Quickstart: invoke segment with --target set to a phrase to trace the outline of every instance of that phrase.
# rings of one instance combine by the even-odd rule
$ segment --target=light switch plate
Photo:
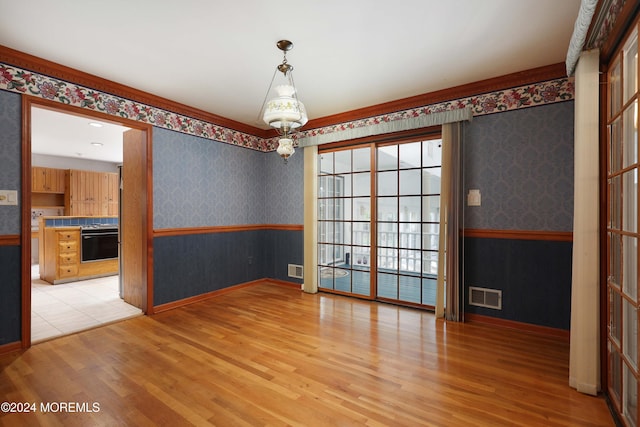
[[[18,205],[18,203],[17,190],[0,190],[0,205]]]

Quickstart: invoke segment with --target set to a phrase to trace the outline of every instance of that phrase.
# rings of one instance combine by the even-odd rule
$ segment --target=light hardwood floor
[[[277,285],[261,284],[232,291],[195,304],[151,316],[139,317],[38,344],[26,351],[0,355],[0,401],[37,403],[37,414],[0,414],[0,424],[9,426],[56,425],[64,426],[113,425],[326,426],[610,426],[614,424],[603,398],[583,395],[568,387],[568,343],[564,340],[473,323],[461,324],[436,320],[429,312],[326,294],[307,295],[299,290]],[[99,405],[99,412],[41,413],[41,404],[77,402],[95,410],[93,402]]]

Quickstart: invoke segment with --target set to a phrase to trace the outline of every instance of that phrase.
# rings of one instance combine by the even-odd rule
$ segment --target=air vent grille
[[[299,265],[292,264],[288,264],[288,276],[294,278],[303,279],[303,266]]]
[[[476,287],[469,287],[469,304],[475,306],[483,307],[500,310],[502,309],[502,291],[500,290]]]

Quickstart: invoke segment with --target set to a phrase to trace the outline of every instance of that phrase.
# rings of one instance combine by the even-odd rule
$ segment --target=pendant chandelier
[[[286,57],[286,53],[293,48],[293,43],[287,40],[279,40],[276,45],[284,54],[283,62],[277,66],[266,94],[261,111],[264,123],[276,129],[280,136],[278,143],[277,153],[286,161],[295,152],[293,140],[290,133],[305,125],[308,119],[303,103],[298,99],[296,90],[293,79],[293,66],[288,63]],[[277,93],[275,97],[269,99],[273,89]],[[278,81],[274,88],[275,78],[278,77]],[[278,76],[278,72],[282,73],[282,76]]]

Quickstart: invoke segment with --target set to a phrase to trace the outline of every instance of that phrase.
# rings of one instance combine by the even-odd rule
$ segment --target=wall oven
[[[81,228],[81,262],[88,262],[114,259],[118,259],[118,228],[113,226],[90,226]]]

